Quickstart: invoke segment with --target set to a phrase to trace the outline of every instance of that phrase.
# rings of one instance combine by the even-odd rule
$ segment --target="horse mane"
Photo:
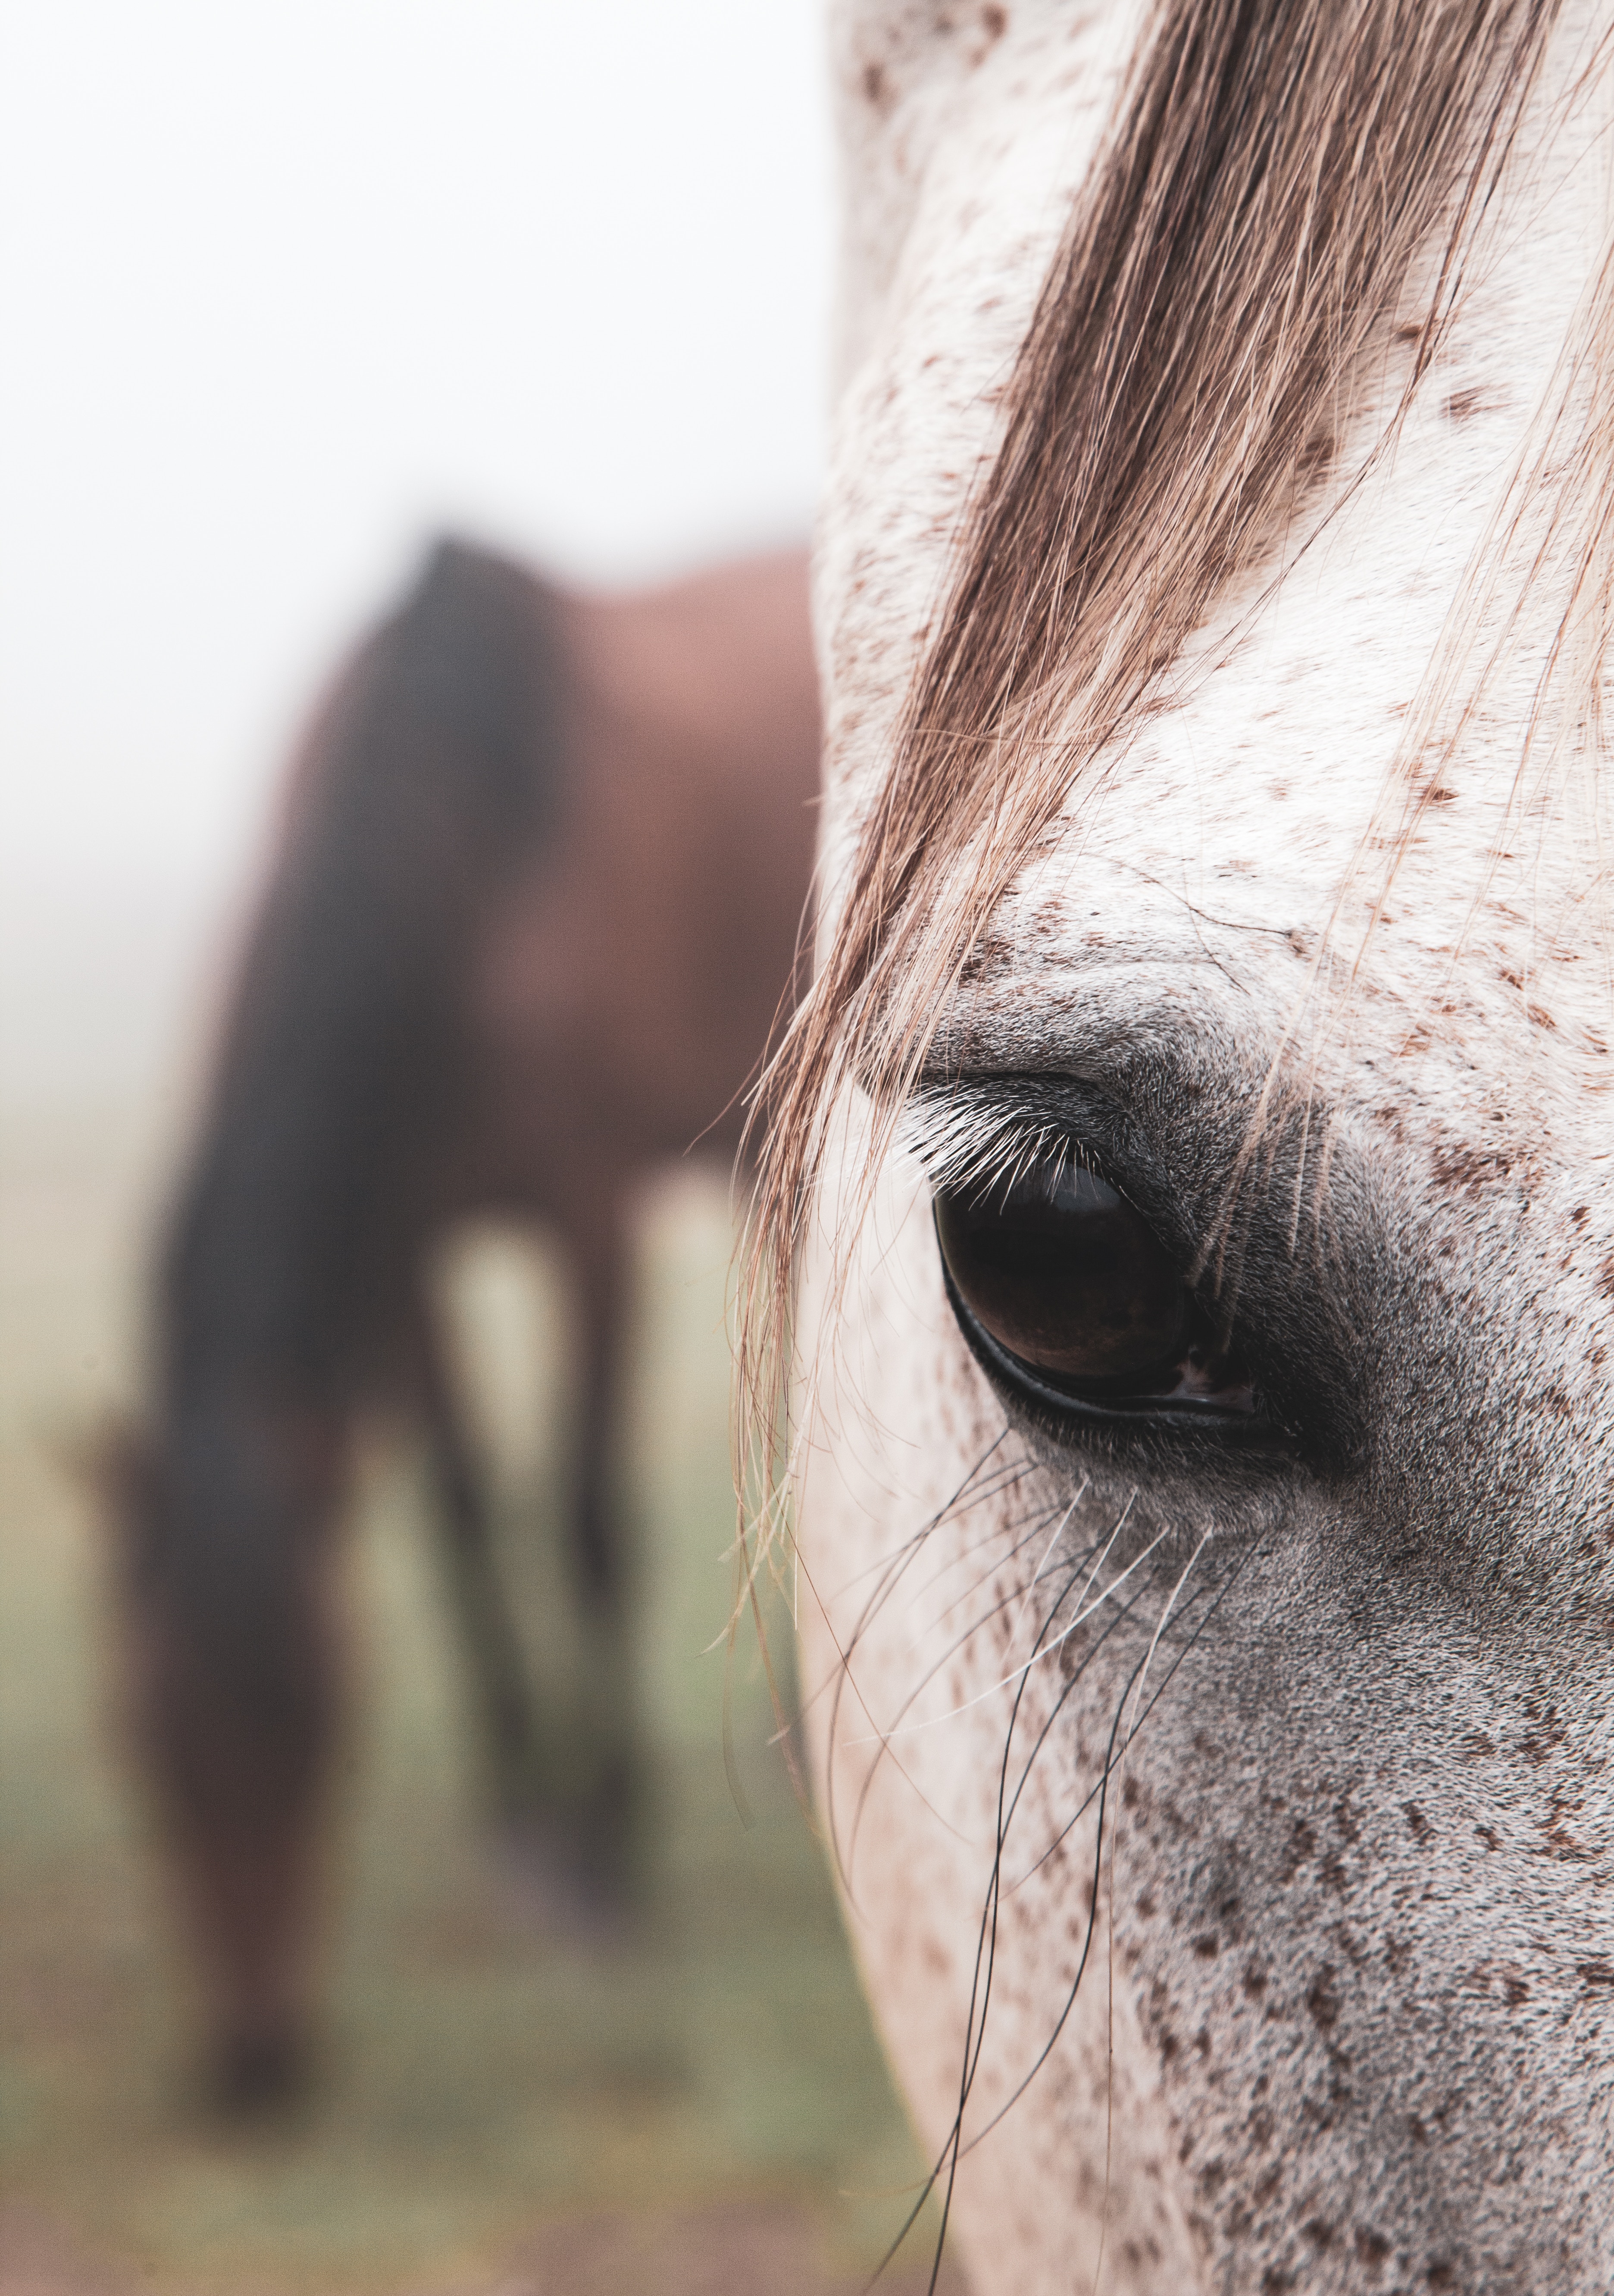
[[[488,881],[539,837],[560,803],[555,700],[560,670],[543,588],[520,567],[459,542],[436,545],[406,601],[364,644],[317,719],[294,783],[285,835],[250,936],[217,1057],[204,1131],[174,1220],[164,1283],[172,1385],[189,1386],[191,1357],[218,1370],[225,1360],[314,1395],[327,1388],[366,1313],[354,1286],[394,1179],[447,1112],[447,1078],[462,966]]]
[[[406,600],[361,646],[315,720],[292,783],[285,825],[230,999],[198,1144],[174,1204],[159,1276],[160,1441],[152,1463],[145,1568],[245,1664],[269,1665],[290,1550],[255,1447],[274,1414],[340,1412],[377,1366],[371,1357],[409,1310],[421,1184],[459,1101],[459,1008],[466,962],[489,885],[545,834],[562,804],[561,653],[553,594],[522,569],[480,549],[447,540],[436,545]]]
[[[1056,253],[1006,390],[1003,440],[963,520],[950,591],[902,712],[892,765],[864,821],[847,896],[820,972],[766,1077],[753,1120],[764,1129],[740,1366],[742,1418],[761,1438],[750,1464],[770,1481],[794,1275],[836,1108],[853,1085],[872,1101],[865,1189],[924,1064],[948,993],[963,979],[997,904],[1071,799],[1114,754],[1229,585],[1265,562],[1281,571],[1304,509],[1331,470],[1370,354],[1411,346],[1389,437],[1441,346],[1476,234],[1513,145],[1559,8],[1546,0],[1158,0],[1119,107]]]

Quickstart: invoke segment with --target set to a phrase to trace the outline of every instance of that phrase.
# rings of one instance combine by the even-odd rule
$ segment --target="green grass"
[[[623,1473],[640,1540],[640,1694],[662,1783],[651,1915],[629,1945],[593,1952],[536,1932],[485,1838],[467,1704],[408,1456],[380,1443],[365,1475],[349,1559],[356,1686],[332,1850],[323,2081],[298,2121],[251,2137],[220,2134],[198,2110],[192,2086],[195,2005],[142,1804],[120,1751],[104,1554],[62,1442],[132,1390],[131,1305],[148,1151],[128,1129],[101,1124],[12,1144],[0,1454],[0,1874],[5,2028],[0,2129],[5,2192],[153,2290],[403,2290],[487,2276],[535,2222],[589,2210],[676,2209],[759,2197],[799,2202],[849,2268],[877,2255],[917,2163],[863,2007],[821,1855],[768,1742],[772,1717],[754,1660],[738,1660],[730,1684],[749,1826],[731,1796],[720,1749],[725,1658],[705,1648],[722,1629],[731,1590],[722,1274],[728,1234],[719,1199],[685,1185],[664,1199],[647,1222],[634,1419]],[[505,1530],[530,1619],[541,1611],[543,1544],[566,1412],[553,1286],[530,1283],[525,1362],[476,1286],[518,1296],[509,1254],[487,1253],[467,1283],[472,1357],[493,1349],[504,1398]],[[557,1398],[535,1441],[509,1430],[522,1392],[520,1373]]]

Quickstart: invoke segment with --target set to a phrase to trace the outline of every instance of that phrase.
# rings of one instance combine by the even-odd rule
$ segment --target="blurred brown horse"
[[[645,1169],[692,1146],[733,1159],[745,1088],[791,990],[811,857],[819,726],[802,555],[758,559],[640,596],[569,596],[486,552],[449,542],[436,549],[412,594],[352,660],[318,717],[291,783],[283,834],[246,948],[161,1268],[157,1424],[120,1461],[139,1739],[160,1790],[212,1992],[216,2088],[225,2103],[260,2103],[296,2085],[306,2044],[318,1820],[338,1697],[330,1545],[346,1492],[356,1414],[381,1401],[413,1413],[425,1430],[504,1816],[537,1834],[586,1900],[607,1909],[627,1884],[638,1785],[624,1612],[624,1539],[611,1504],[611,1445],[623,1323],[627,1200]],[[489,1554],[487,1511],[455,1406],[424,1280],[432,1245],[452,1222],[478,1210],[533,1218],[556,1231],[570,1264],[579,1397],[569,1546],[586,1634],[614,1718],[582,1752],[548,1746]]]

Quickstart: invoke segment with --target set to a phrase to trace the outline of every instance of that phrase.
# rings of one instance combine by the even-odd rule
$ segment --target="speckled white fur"
[[[1082,1988],[1047,2064],[960,2167],[953,2224],[978,2296],[1103,2289],[1113,2296],[1294,2288],[1586,2289],[1614,2286],[1614,2204],[1586,2200],[1610,2175],[1610,2039],[1583,2022],[1600,1935],[1614,1934],[1609,1631],[1585,1623],[1606,1588],[1614,1421],[1614,1144],[1608,961],[1584,791],[1520,817],[1508,810],[1522,726],[1561,600],[1528,608],[1479,730],[1391,884],[1348,1015],[1331,1015],[1318,1073],[1445,1286],[1420,1331],[1454,1322],[1471,1388],[1473,1536],[1529,1555],[1547,1620],[1572,1540],[1604,1542],[1563,1611],[1550,1753],[1476,1784],[1429,1717],[1465,1715],[1474,1743],[1527,1746],[1540,1684],[1423,1612],[1372,1654],[1341,1603],[1277,1578],[1311,1669],[1238,1726],[1208,1710],[1230,1841],[1257,1839],[1312,1734],[1317,1776],[1366,1778],[1366,1832],[1340,1837],[1353,1948],[1326,1944],[1331,1900],[1285,1898],[1282,1934],[1245,1901],[1239,1948],[1355,1971],[1342,2022],[1296,1966],[1294,2025],[1204,1996],[1204,2070],[1187,2079],[1162,2001],[1208,1985],[1184,1937],[1161,1944],[1128,1866],[1134,1820],[1122,1813]],[[1406,722],[1537,415],[1610,234],[1607,92],[1545,130],[1604,15],[1569,10],[1483,254],[1444,349],[1393,448],[1253,619],[1253,589],[1231,598],[1174,692],[1005,909],[997,961],[948,1024],[967,1068],[1076,1071],[1133,1042],[1225,1044],[1246,1086],[1277,1049],[1342,886],[1340,944],[1353,959],[1385,865],[1369,838]],[[1012,1553],[1028,1483],[954,1511],[909,1547],[1003,1434],[1004,1413],[951,1322],[916,1168],[895,1158],[855,1251],[844,1312],[831,1312],[838,1222],[832,1185],[807,1286],[807,1429],[801,1501],[804,1643],[819,1782],[844,1857],[849,1920],[878,2016],[926,2144],[939,2152],[957,2103],[1012,1683],[1027,1653],[1027,1556]],[[824,931],[946,578],[962,504],[995,443],[999,392],[1141,27],[1135,1],[958,9],[851,0],[835,23],[846,215],[838,413],[815,590],[829,718]],[[1440,2173],[1397,2165],[1395,2115],[1329,2120],[1256,2128],[1301,2047],[1350,2060],[1361,2095],[1439,1993],[1442,1956],[1464,1970],[1524,1969],[1522,2065],[1540,2066],[1567,2134],[1499,2130],[1511,2182],[1476,2163],[1487,2113],[1454,2103]],[[1048,2040],[1086,1934],[1092,1815],[1001,1902],[991,2016],[964,2135],[983,2131]],[[1097,1775],[1106,1709],[1069,1704],[1015,1824],[1023,1841],[1052,1840]],[[1237,1494],[1192,1501],[1072,1468],[1061,1486],[1099,1526],[1136,1503],[1213,1539],[1237,1527]],[[1291,1505],[1293,1551],[1326,1557],[1352,1503],[1336,1493]],[[1401,384],[1393,351],[1340,461],[1354,468]],[[1179,1736],[1137,1742],[1140,1813],[1177,1788],[1159,1766]],[[1019,1727],[1053,1712],[1059,1667],[1038,1662]],[[1498,1196],[1454,1180],[1475,1171],[1531,1176]],[[865,1621],[883,1568],[911,1556]]]

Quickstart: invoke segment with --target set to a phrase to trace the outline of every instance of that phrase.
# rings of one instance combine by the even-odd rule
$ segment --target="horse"
[[[134,1729],[162,1810],[208,1988],[209,2085],[222,2106],[256,2109],[295,2094],[310,2065],[314,1904],[341,1669],[331,1569],[360,1417],[382,1406],[420,1427],[491,1747],[495,1801],[578,1920],[608,1926],[632,1906],[645,1792],[627,1637],[628,1546],[611,1483],[633,1193],[651,1169],[694,1148],[733,1160],[745,1088],[791,992],[811,859],[819,724],[802,553],[744,561],[643,594],[577,595],[485,549],[451,539],[434,548],[407,597],[359,647],[317,710],[289,781],[283,825],[228,997],[193,1146],[168,1222],[154,1303],[154,1423],[115,1462]],[[433,1253],[454,1225],[479,1214],[547,1226],[562,1252],[572,1293],[569,1349],[576,1372],[571,1497],[564,1538],[592,1695],[580,1718],[542,1708],[494,1570],[487,1508],[430,1298]]]
[[[794,1572],[812,1776],[871,1998],[977,2296],[1247,2296],[1390,2289],[1544,2296],[1614,2287],[1614,1136],[1605,702],[1614,603],[1614,269],[1606,176],[1614,55],[1607,9],[1566,0],[1114,0],[917,9],[867,0],[838,10],[832,47],[846,210],[832,455],[814,574],[826,723],[816,972],[769,1070],[743,1347],[751,1569]]]

